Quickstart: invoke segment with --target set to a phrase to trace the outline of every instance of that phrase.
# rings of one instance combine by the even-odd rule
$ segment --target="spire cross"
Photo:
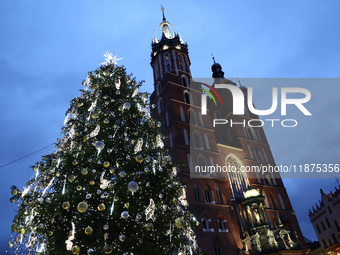
[[[166,21],[164,13],[164,8],[162,3],[161,8],[163,15],[163,21]]]
[[[213,55],[214,54],[211,54],[214,64],[216,64],[215,59]]]

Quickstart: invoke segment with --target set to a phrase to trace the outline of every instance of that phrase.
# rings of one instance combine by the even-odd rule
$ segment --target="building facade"
[[[321,197],[319,204],[315,204],[309,212],[309,216],[320,244],[323,250],[325,255],[331,255],[340,254],[340,190],[336,188],[335,192],[330,192],[329,194],[325,194],[322,189],[320,189]]]
[[[214,255],[235,254],[279,254],[288,253],[305,254],[307,250],[297,220],[281,178],[278,174],[269,173],[265,174],[257,173],[252,175],[239,171],[243,166],[259,166],[263,164],[275,166],[275,162],[262,127],[253,128],[249,126],[237,125],[230,127],[213,128],[212,119],[224,119],[242,123],[259,117],[246,110],[243,116],[233,115],[232,108],[232,94],[227,90],[216,89],[220,95],[227,99],[222,110],[216,108],[212,100],[208,99],[208,113],[202,116],[201,105],[202,88],[200,83],[191,81],[190,60],[188,52],[188,46],[175,31],[171,32],[170,23],[166,20],[163,8],[163,20],[160,25],[162,32],[162,36],[160,40],[155,36],[152,42],[151,64],[154,78],[154,91],[149,99],[153,105],[151,115],[163,123],[164,132],[167,136],[166,142],[174,161],[182,163],[180,175],[180,180],[186,184],[189,208],[201,224],[195,229],[196,239],[199,247],[204,254]],[[195,166],[205,167],[210,165],[231,166],[237,171],[221,177],[214,173],[195,172]],[[221,65],[214,63],[212,67],[214,81],[213,88],[217,84],[225,83],[237,86],[234,82],[225,79]],[[246,88],[241,86],[243,92],[246,100],[247,95]]]

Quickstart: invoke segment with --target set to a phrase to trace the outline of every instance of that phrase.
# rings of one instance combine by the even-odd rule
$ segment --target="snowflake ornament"
[[[100,63],[100,65],[104,65],[107,66],[111,64],[112,64],[112,63],[117,65],[117,61],[123,59],[121,58],[117,58],[117,55],[113,57],[112,53],[106,52],[105,52],[104,56],[106,57],[105,60],[105,62]]]

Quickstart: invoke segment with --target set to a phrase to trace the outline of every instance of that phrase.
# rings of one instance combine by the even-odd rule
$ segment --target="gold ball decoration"
[[[49,234],[49,236],[52,236],[53,235],[53,231],[50,231]]]
[[[104,72],[103,70],[103,74],[102,72],[103,76],[108,76],[109,75],[109,71],[105,70]]]
[[[101,203],[98,207],[99,212],[100,211],[104,211],[106,208],[105,204]]]
[[[148,223],[146,224],[146,228],[148,231],[152,231],[154,227],[152,223]]]
[[[105,244],[104,248],[103,249],[104,253],[107,254],[111,254],[113,250],[113,249],[112,245]]]
[[[17,232],[17,227],[14,223],[11,227],[11,229],[13,232]]]
[[[65,202],[62,204],[62,208],[66,210],[68,210],[70,208],[70,204],[67,200],[67,202]]]
[[[77,165],[78,163],[75,159],[72,163],[73,165]]]
[[[93,231],[92,227],[89,226],[85,228],[85,234],[89,235],[93,233]]]
[[[95,183],[95,181],[90,181],[90,183],[89,181],[90,185],[94,185]]]
[[[109,119],[105,119],[104,122],[106,124],[110,123],[109,122]]]
[[[143,161],[143,157],[141,155],[137,155],[135,159],[137,163],[141,163]]]
[[[84,169],[81,170],[81,174],[83,175],[87,175],[88,174],[88,170],[84,168]]]
[[[12,195],[16,195],[18,192],[18,190],[17,189],[13,189],[11,192]]]
[[[89,136],[87,135],[83,137],[83,141],[87,141],[89,138]]]
[[[14,203],[15,201],[14,197],[13,199],[10,200],[11,203]]]
[[[68,178],[69,181],[72,182],[74,181],[76,177],[73,175],[69,175]]]
[[[115,203],[116,202],[119,201],[119,197],[115,195],[114,198]]]
[[[83,201],[79,203],[77,207],[77,208],[80,213],[85,213],[88,209],[88,204],[84,201]]]
[[[60,172],[57,172],[56,175],[56,177],[59,177],[60,176]]]
[[[80,247],[76,246],[73,246],[72,249],[72,253],[75,254],[79,254],[80,252]]]
[[[91,116],[93,119],[97,119],[99,117],[99,113],[95,111],[93,112],[92,112]]]
[[[107,168],[110,166],[110,163],[107,161],[104,161],[103,165],[106,169]]]
[[[38,171],[38,167],[36,165],[33,169],[34,172]]]
[[[24,228],[20,228],[18,232],[18,233],[22,235],[23,234],[25,233],[25,229]]]
[[[125,242],[126,237],[125,239],[125,235],[120,235],[119,238],[119,240],[123,242],[124,240]]]
[[[80,186],[79,184],[76,188],[77,191],[80,191],[82,188],[81,184]]]
[[[128,209],[129,207],[129,203],[126,203],[125,202],[124,207]]]
[[[175,221],[175,226],[178,228],[182,228],[184,224],[184,220],[181,218],[177,218]]]

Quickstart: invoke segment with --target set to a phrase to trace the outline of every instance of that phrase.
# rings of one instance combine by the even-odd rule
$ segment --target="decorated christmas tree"
[[[22,190],[13,185],[11,202],[18,202],[18,209],[12,227],[12,237],[8,244],[8,253],[19,254],[122,254],[126,255],[153,254],[193,254],[196,245],[193,229],[197,222],[188,211],[184,185],[178,181],[177,169],[162,142],[161,123],[150,118],[147,94],[138,92],[142,84],[127,74],[124,67],[117,65],[116,58],[107,53],[105,62],[94,72],[89,72],[79,96],[71,101],[71,106],[67,112],[61,136],[57,139],[54,151],[44,157],[32,167],[35,175]]]

